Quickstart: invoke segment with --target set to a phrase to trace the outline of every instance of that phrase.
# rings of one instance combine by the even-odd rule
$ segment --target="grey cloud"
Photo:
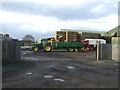
[[[2,24],[2,33],[6,34],[4,33],[6,33],[10,35],[11,37],[21,39],[26,35],[30,35],[28,34],[32,35],[35,39],[36,40],[40,39],[38,38],[43,38],[50,37],[54,36],[54,32],[50,31],[52,32],[48,32],[44,34],[40,32],[35,32],[33,31],[35,30],[31,31],[24,29],[22,29],[20,28],[21,24],[15,24],[5,23],[7,24]]]
[[[13,11],[18,12],[30,14],[45,15],[43,16],[55,17],[62,20],[80,20],[91,19],[98,18],[106,16],[110,14],[117,14],[117,7],[115,7],[114,8],[113,3],[108,3],[96,2],[86,3],[81,7],[82,6],[78,6],[74,7],[74,8],[69,5],[67,6],[62,6],[58,5],[60,6],[46,4],[44,3],[45,4],[41,3],[39,4],[28,2],[22,2],[24,3],[18,2],[3,2],[2,5],[2,9],[5,10]],[[103,13],[95,14],[97,13],[93,13],[92,14],[91,9],[96,7],[97,5],[101,5],[99,4],[103,4],[105,12],[101,11],[99,11]]]
[[[25,3],[26,2],[21,3],[15,2],[3,2],[2,5],[2,9],[8,11],[24,13],[28,14],[39,15],[47,16],[51,17],[55,17],[61,20],[80,20],[91,19],[98,18],[106,16],[110,14],[117,14],[118,8],[113,6],[113,3],[104,3],[100,2],[86,3],[81,7],[80,6],[72,7],[70,5],[66,6],[59,6],[61,5],[57,6],[55,4],[55,6],[50,5],[43,3],[45,4],[37,4],[29,2]],[[3,33],[6,33],[10,34],[11,37],[19,38],[20,39],[26,35],[27,34],[29,34],[35,37],[36,41],[37,40],[40,38],[42,38],[54,36],[54,32],[53,31],[45,33],[45,34],[39,32],[29,31],[25,29],[22,29],[20,28],[21,24],[17,24],[5,23],[6,24],[2,24],[2,29]],[[92,13],[91,10],[91,9],[97,7],[95,6],[99,5],[102,4],[104,7],[105,8],[105,12],[97,14],[96,13]],[[80,30],[78,29],[85,30],[94,30],[91,28],[87,29],[89,28],[79,27],[74,27],[69,29],[76,29]],[[101,10],[100,12],[102,12]]]

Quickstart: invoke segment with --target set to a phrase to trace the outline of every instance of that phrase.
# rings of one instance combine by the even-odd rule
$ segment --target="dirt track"
[[[22,56],[22,59],[29,62],[28,67],[19,68],[18,70],[11,70],[3,73],[3,88],[57,88],[55,87],[64,88],[117,88],[118,86],[118,67],[117,63],[110,63],[98,62],[95,60],[96,54],[95,56],[95,51],[85,52],[77,52],[79,53],[72,52],[60,51],[46,52],[42,52],[44,51],[33,53],[35,52],[29,51],[23,51],[21,52]]]

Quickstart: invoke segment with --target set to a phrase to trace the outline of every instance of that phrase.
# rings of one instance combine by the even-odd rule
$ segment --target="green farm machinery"
[[[39,43],[34,43],[33,46],[33,50],[34,52],[38,52],[39,50],[43,50],[47,52],[49,52],[53,50],[61,50],[59,49],[63,50],[61,49],[66,50],[69,52],[76,52],[81,51],[81,48],[86,47],[86,43],[82,42],[60,42],[60,41],[53,38],[54,39],[49,39],[45,38],[47,39],[41,39],[41,42]]]

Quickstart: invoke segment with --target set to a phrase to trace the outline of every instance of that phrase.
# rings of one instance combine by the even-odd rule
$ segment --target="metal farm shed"
[[[114,28],[111,30],[107,32],[106,31],[104,35],[110,37],[120,37],[120,24],[119,26]]]
[[[116,27],[109,31],[104,33],[104,39],[106,39],[107,43],[112,43],[112,38],[115,37],[120,37],[120,26]],[[114,40],[115,40],[115,39],[114,38]]]

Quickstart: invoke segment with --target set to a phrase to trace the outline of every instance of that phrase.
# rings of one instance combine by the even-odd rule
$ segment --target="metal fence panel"
[[[11,62],[12,63],[19,62],[21,58],[20,55],[21,55],[20,52],[20,43],[18,41],[10,40],[6,40],[2,39],[4,40],[0,40],[0,44],[2,48],[2,50],[0,50],[0,53],[2,53],[2,62],[4,63]]]
[[[112,44],[98,44],[97,47],[97,60],[112,60]]]

